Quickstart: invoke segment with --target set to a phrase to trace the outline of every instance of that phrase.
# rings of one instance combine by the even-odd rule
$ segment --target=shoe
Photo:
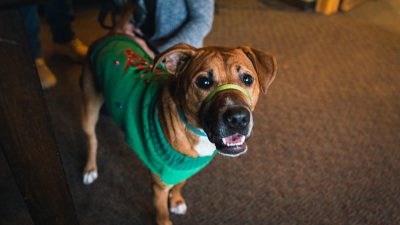
[[[84,44],[77,38],[76,38],[71,41],[66,43],[59,44],[61,43],[55,43],[54,46],[54,50],[56,54],[60,55],[65,56],[76,62],[82,62],[85,60],[87,52],[88,52],[88,47]]]
[[[35,62],[40,79],[41,83],[43,89],[47,89],[52,87],[56,85],[57,81],[56,77],[53,72],[49,69],[45,62],[43,58],[39,58],[35,60]]]

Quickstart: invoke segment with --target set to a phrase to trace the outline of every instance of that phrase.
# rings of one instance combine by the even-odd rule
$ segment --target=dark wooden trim
[[[50,119],[41,88],[39,79],[26,41],[22,19],[17,10],[11,9],[0,11],[0,144],[19,189],[26,203],[34,224],[41,225],[78,225],[77,217],[57,147],[53,130],[50,123]]]
[[[271,6],[272,8],[276,7],[278,10],[281,9],[287,9],[284,7],[282,7],[282,3],[284,5],[288,5],[293,6],[302,10],[307,11],[314,11],[317,0],[259,0],[263,3],[269,7]]]
[[[316,0],[314,1],[295,0],[280,0],[282,1],[306,11],[314,11],[316,3]]]

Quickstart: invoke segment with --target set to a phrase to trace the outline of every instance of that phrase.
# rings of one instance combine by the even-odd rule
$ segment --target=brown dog
[[[159,225],[172,224],[169,218],[168,203],[170,197],[170,212],[181,214],[186,213],[186,204],[181,192],[186,179],[205,166],[213,156],[215,151],[226,156],[237,156],[247,151],[246,141],[250,136],[253,125],[252,113],[257,103],[260,91],[266,93],[276,74],[277,67],[275,59],[272,55],[249,47],[228,48],[220,47],[207,47],[198,49],[184,44],[178,44],[156,57],[152,72],[148,66],[152,61],[139,46],[135,44],[134,37],[123,35],[111,35],[96,42],[91,48],[88,62],[84,69],[83,80],[84,105],[83,110],[83,127],[88,139],[88,157],[84,172],[83,182],[90,185],[97,177],[97,166],[96,162],[97,142],[95,127],[101,106],[105,102],[111,115],[119,126],[125,131],[127,143],[135,151],[141,149],[138,155],[146,165],[153,155],[152,151],[159,151],[156,145],[144,143],[140,138],[151,139],[159,124],[159,130],[166,142],[161,142],[173,149],[172,154],[179,156],[179,162],[168,162],[169,158],[160,163],[162,156],[156,155],[158,165],[149,165],[154,182],[153,187],[156,212],[156,220]],[[182,176],[174,169],[182,161],[197,162],[197,158],[204,161]],[[148,92],[151,85],[159,87],[150,98],[140,92]],[[129,97],[121,97],[125,91]]]

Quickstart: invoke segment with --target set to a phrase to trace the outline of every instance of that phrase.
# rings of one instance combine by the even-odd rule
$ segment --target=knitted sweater
[[[99,41],[89,53],[89,59],[95,71],[95,76],[96,83],[103,93],[108,111],[110,115],[116,123],[125,133],[125,138],[128,145],[138,156],[145,165],[154,173],[161,177],[162,181],[167,184],[173,185],[185,180],[199,171],[211,161],[214,155],[194,158],[182,154],[173,149],[165,138],[158,119],[157,112],[157,103],[159,94],[163,84],[169,76],[163,68],[158,67],[153,74],[151,70],[151,65],[152,59],[141,49],[139,45],[130,38],[123,35],[113,35]]]

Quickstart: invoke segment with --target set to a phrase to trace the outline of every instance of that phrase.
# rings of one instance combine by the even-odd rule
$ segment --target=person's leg
[[[64,43],[69,42],[75,38],[75,34],[72,29],[72,21],[74,20],[72,4],[72,0],[49,0],[45,5],[45,16],[46,20],[50,27],[53,36],[53,40],[57,43]]]
[[[87,46],[82,43],[79,39],[75,37],[75,34],[72,28],[72,23],[74,19],[73,12],[72,4],[72,0],[49,0],[45,6],[45,16],[51,30],[55,44],[54,47],[55,53],[68,57],[74,61],[81,62],[85,59],[88,50]]]
[[[33,58],[34,58],[40,79],[43,90],[49,88],[56,84],[56,78],[52,71],[48,67],[42,57],[41,48],[41,44],[39,36],[40,30],[40,22],[37,11],[37,6],[28,6],[20,8],[20,12],[24,20],[24,24],[27,38],[28,39],[28,43],[31,49]]]
[[[24,24],[29,46],[30,46],[33,56],[34,60],[41,57],[41,45],[39,37],[40,29],[40,23],[37,11],[37,6],[25,6],[27,7],[22,7],[19,9],[24,21]]]

